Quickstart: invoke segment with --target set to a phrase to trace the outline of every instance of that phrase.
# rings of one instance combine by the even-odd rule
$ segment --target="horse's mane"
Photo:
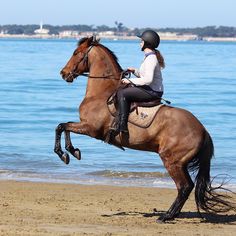
[[[109,56],[110,55],[117,65],[119,70],[122,71],[123,71],[123,70],[120,65],[118,61],[118,59],[114,52],[112,51],[108,48],[102,44],[99,43],[99,40],[96,40],[91,43],[95,45],[95,46],[99,46],[104,49],[104,50],[108,52]],[[85,42],[85,41],[89,39],[88,37],[85,37],[81,38],[78,42],[78,46],[79,46]]]
[[[107,51],[108,51],[109,54],[113,59],[116,63],[120,71],[124,71],[123,70],[120,65],[118,61],[118,59],[116,55],[115,55],[113,51],[112,51],[108,48],[101,44],[98,45],[100,46]]]

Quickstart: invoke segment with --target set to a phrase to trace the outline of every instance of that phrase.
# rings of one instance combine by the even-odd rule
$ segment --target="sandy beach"
[[[208,220],[206,221],[198,217],[196,210],[193,196],[191,196],[181,213],[180,217],[173,221],[163,224],[159,224],[155,222],[156,218],[162,214],[170,205],[175,197],[176,191],[171,189],[128,187],[98,186],[91,186],[70,184],[39,183],[8,181],[0,181],[0,236],[15,235],[62,235],[66,236],[73,235],[166,235],[181,235],[185,236],[196,235],[206,235],[223,236],[235,235],[236,225],[236,212],[231,212],[216,217],[208,214]]]

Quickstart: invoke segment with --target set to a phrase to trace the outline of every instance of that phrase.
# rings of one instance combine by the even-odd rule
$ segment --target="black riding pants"
[[[129,104],[132,102],[147,102],[155,100],[163,96],[163,92],[159,92],[153,91],[149,86],[143,85],[145,86],[126,87],[128,88],[120,89],[117,93],[118,101],[122,100],[126,100]]]
[[[162,96],[163,94],[163,92],[158,92],[154,91],[148,86],[145,85],[143,86],[128,87],[121,89],[119,89],[117,93],[118,103],[119,114],[122,115],[127,119],[128,117],[131,102],[149,102],[155,100],[156,100]]]

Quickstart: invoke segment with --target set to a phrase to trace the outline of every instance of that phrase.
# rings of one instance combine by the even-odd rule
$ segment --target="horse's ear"
[[[98,37],[98,40],[95,34],[91,37],[93,37],[93,39],[92,43],[95,45],[97,45],[99,43],[100,39]]]
[[[92,43],[93,45],[93,36],[92,36],[88,38],[87,39],[87,43],[89,47]]]
[[[96,39],[96,35],[94,35],[88,38],[88,44],[90,45],[94,45],[98,44],[98,40]]]
[[[92,35],[93,41],[91,42],[96,43],[97,42],[95,33],[93,36]]]

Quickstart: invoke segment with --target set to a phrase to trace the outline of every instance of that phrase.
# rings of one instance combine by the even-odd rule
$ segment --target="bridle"
[[[122,71],[120,74],[119,72],[116,74],[110,74],[99,76],[94,76],[89,74],[91,73],[79,73],[75,71],[81,63],[86,63],[88,68],[88,55],[91,50],[95,45],[93,44],[89,46],[87,50],[84,54],[84,57],[76,64],[72,70],[73,71],[70,71],[68,75],[65,79],[66,80],[70,79],[71,77],[74,78],[79,76],[83,76],[95,79],[106,79],[110,78],[110,79],[121,80],[121,79],[126,77],[130,77],[130,75],[126,73],[130,73],[127,71]],[[117,76],[114,75],[119,75],[117,79]]]
[[[74,66],[72,70],[73,71],[70,71],[68,75],[65,79],[66,80],[67,80],[72,77],[73,78],[74,78],[80,75],[84,76],[86,76],[84,75],[88,73],[78,73],[75,71],[78,66],[82,63],[86,63],[84,62],[88,63],[88,54],[94,45],[91,45],[87,50],[85,54],[84,52],[84,57],[75,65]]]
[[[132,76],[131,75],[131,72],[128,70],[122,70],[122,71],[117,73],[118,77],[118,79],[117,78],[115,75],[116,74],[111,74],[99,76],[93,76],[88,73],[79,73],[75,72],[75,69],[81,64],[79,63],[84,63],[86,62],[88,67],[88,54],[95,45],[93,44],[90,46],[89,47],[84,55],[84,57],[75,65],[73,69],[68,75],[65,79],[66,80],[72,76],[74,78],[78,76],[85,76],[94,79],[111,79],[118,80],[119,80],[119,83],[121,83],[121,81],[124,77],[125,78],[129,80],[131,84],[131,85],[135,87],[136,85],[128,79]],[[164,101],[168,104],[170,104],[170,102],[166,100],[161,97],[159,98]],[[149,94],[150,94],[148,91],[144,90],[140,87],[137,87],[140,89],[144,91]],[[114,77],[111,77],[112,76]]]

